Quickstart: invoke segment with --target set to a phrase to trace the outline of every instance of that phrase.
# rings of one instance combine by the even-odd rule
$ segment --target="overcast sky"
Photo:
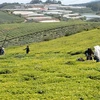
[[[94,0],[58,0],[56,1],[61,1],[62,3],[63,4],[67,4],[65,5],[72,4],[76,4],[89,2]],[[10,3],[16,2],[23,3],[28,3],[32,0],[0,0],[0,4],[5,2]],[[43,2],[47,0],[42,0]]]

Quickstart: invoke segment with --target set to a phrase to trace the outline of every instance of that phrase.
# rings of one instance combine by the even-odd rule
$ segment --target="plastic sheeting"
[[[96,46],[94,46],[95,51],[94,52],[94,56],[96,56],[99,60],[100,62],[100,46],[98,45]]]

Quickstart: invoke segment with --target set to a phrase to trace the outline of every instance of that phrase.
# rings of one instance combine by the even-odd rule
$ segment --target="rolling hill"
[[[27,44],[35,42],[47,41],[61,37],[66,36],[73,35],[71,34],[76,34],[78,32],[84,31],[88,31],[92,29],[99,28],[100,24],[100,23],[94,22],[85,22],[78,20],[73,20],[71,21],[66,22],[52,23],[23,23],[17,24],[19,23],[9,24],[4,24],[0,25],[0,45],[2,45],[5,40],[5,42],[4,47],[19,45]],[[6,42],[5,39],[5,37],[6,38]]]
[[[6,53],[2,56],[0,56],[0,99],[3,100],[99,100],[100,98],[100,69],[100,65],[99,61],[97,64],[94,60],[92,61],[86,61],[86,60],[82,62],[81,61],[77,61],[77,58],[81,57],[85,59],[84,51],[89,47],[93,49],[94,45],[100,45],[100,33],[99,35],[100,29],[95,29],[93,30],[80,32],[76,34],[65,37],[63,37],[49,41],[47,41],[36,43],[29,44],[30,48],[30,54],[26,55],[24,50],[23,49],[27,46],[25,45],[21,46],[9,47],[5,49]]]
[[[9,23],[7,24],[12,23],[19,23],[24,22],[24,18],[21,18],[21,17],[10,14],[8,12],[4,11],[0,11],[0,24],[5,24]]]

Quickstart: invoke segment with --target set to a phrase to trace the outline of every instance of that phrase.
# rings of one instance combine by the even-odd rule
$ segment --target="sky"
[[[56,1],[61,1],[63,5],[64,3],[66,5],[71,4],[76,4],[89,2],[94,0],[58,0]],[[32,0],[0,0],[0,4],[5,3],[3,2],[12,3],[16,2],[21,3],[28,3]],[[43,2],[47,0],[42,0]]]

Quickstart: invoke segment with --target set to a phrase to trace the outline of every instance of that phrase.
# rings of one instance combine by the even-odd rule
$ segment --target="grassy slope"
[[[22,45],[28,43],[37,42],[44,41],[48,41],[48,40],[60,37],[65,36],[72,34],[74,34],[78,32],[80,32],[84,30],[89,30],[97,27],[100,26],[100,23],[98,23],[84,22],[79,20],[75,20],[75,21],[62,22],[56,23],[28,23],[24,24],[26,23],[17,24],[19,23],[15,24],[16,23],[12,24],[1,24],[0,27],[0,45],[2,45],[2,44],[5,39],[6,36],[6,41],[4,45],[4,47],[6,47],[14,45]]]
[[[87,31],[82,32],[77,34],[66,37],[64,37],[57,39],[51,41],[38,43],[30,44],[30,48],[31,50],[30,54],[26,55],[24,50],[25,46],[18,47],[14,47],[6,48],[6,53],[4,56],[0,56],[0,99],[3,100],[99,100],[100,98],[100,67],[100,63],[96,63],[95,61],[90,61],[80,62],[76,61],[77,58],[82,57],[85,59],[83,52],[89,47],[93,48],[94,45],[100,45],[100,36],[99,32],[100,30],[96,29],[95,30]],[[76,55],[71,55],[71,53],[74,53],[78,51],[83,53]]]
[[[0,24],[3,23],[10,23],[23,22],[24,20],[24,19],[14,15],[9,14],[6,12],[0,11]]]
[[[0,40],[4,40],[5,36],[8,35],[7,39],[10,39],[15,37],[19,37],[25,35],[30,34],[41,31],[46,30],[47,30],[60,27],[74,25],[79,24],[83,24],[86,22],[80,21],[68,21],[70,22],[66,22],[52,23],[25,23],[27,24],[23,23],[18,23],[14,24],[16,23],[12,24],[1,24],[0,27]]]

